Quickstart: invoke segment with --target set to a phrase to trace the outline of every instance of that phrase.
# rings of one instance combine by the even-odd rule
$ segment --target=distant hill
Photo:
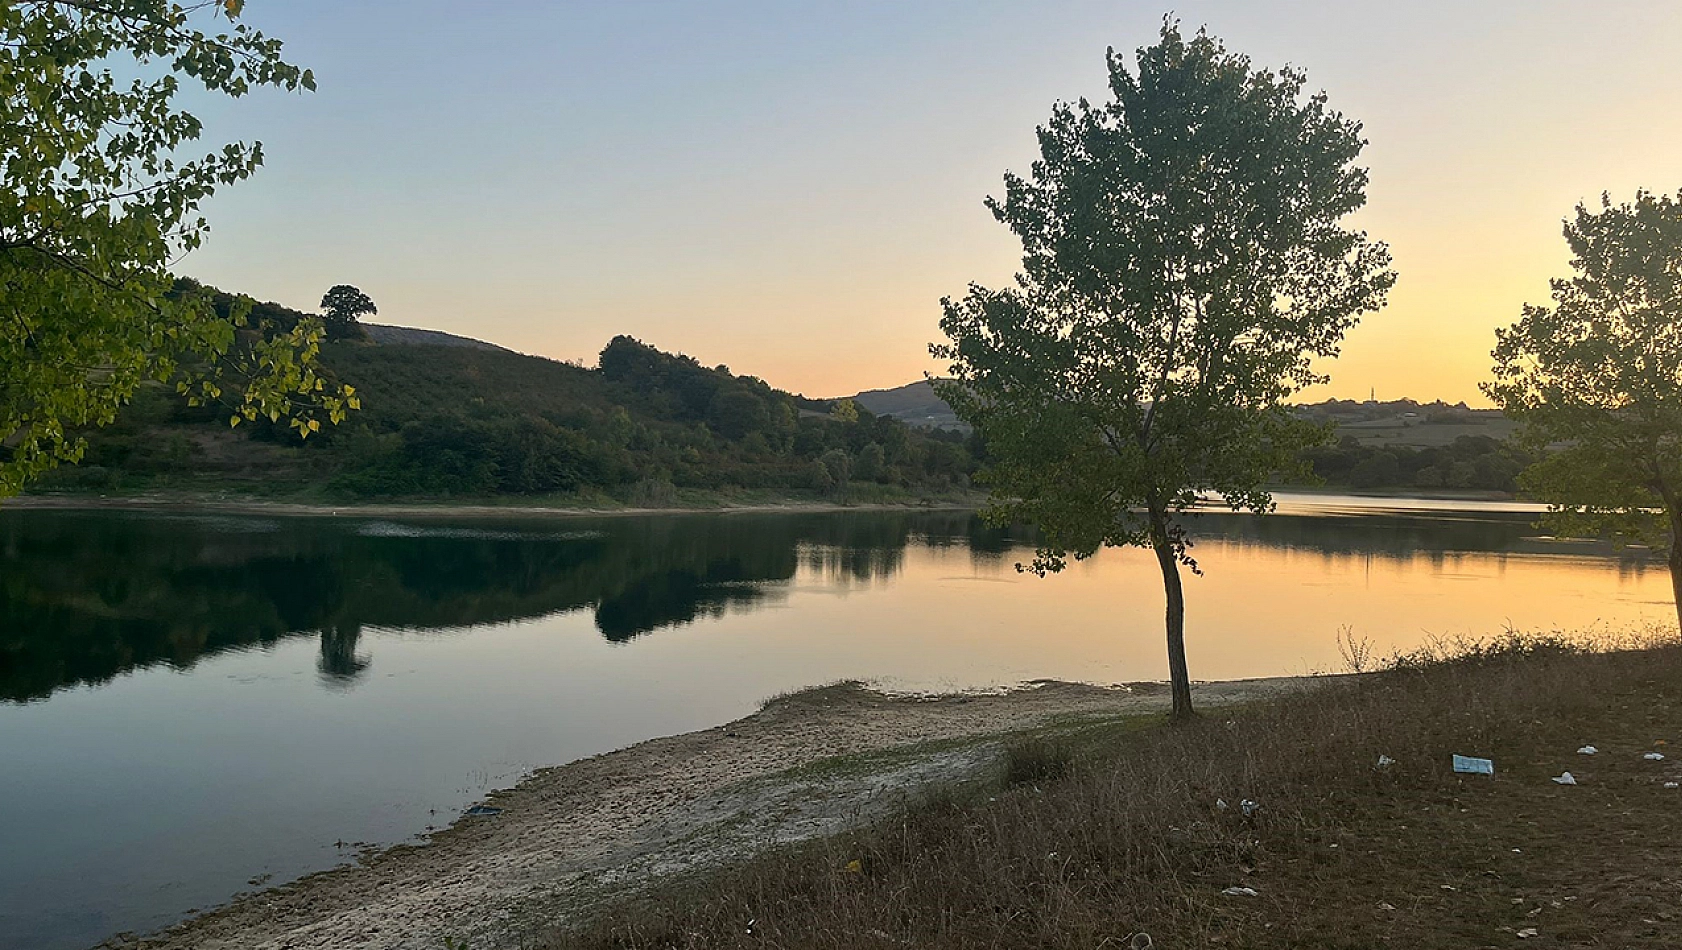
[[[380,345],[424,345],[507,351],[505,347],[470,338],[435,330],[375,324],[361,324],[369,342]]]
[[[1336,425],[1339,438],[1352,437],[1371,447],[1402,447],[1419,449],[1446,446],[1461,436],[1484,436],[1504,441],[1513,435],[1518,425],[1497,409],[1471,409],[1463,403],[1420,403],[1410,399],[1381,402],[1331,399],[1318,403],[1299,405],[1298,410],[1304,417]],[[971,427],[956,417],[950,406],[938,397],[929,381],[923,380],[895,388],[862,392],[852,397],[855,403],[875,414],[890,416],[912,426],[969,432]]]
[[[953,430],[967,433],[972,428],[954,414],[950,406],[939,397],[928,380],[921,380],[897,388],[862,392],[851,397],[856,404],[877,415],[889,416],[916,427]]]
[[[1335,426],[1336,444],[1306,450],[1300,458],[1323,485],[1361,490],[1516,493],[1518,473],[1536,459],[1509,441],[1518,425],[1499,411],[1438,402],[1423,404],[1407,399],[1386,402],[1334,400],[1296,406],[1299,416]],[[971,431],[936,394],[927,380],[891,389],[867,391],[851,398],[864,409],[928,430]]]
[[[1314,420],[1334,423],[1340,438],[1354,438],[1370,448],[1403,447],[1420,449],[1446,446],[1463,436],[1492,438],[1498,441],[1508,440],[1517,430],[1518,424],[1498,409],[1471,409],[1465,403],[1449,404],[1439,401],[1422,404],[1410,399],[1383,402],[1334,399],[1298,407],[1301,414]]]

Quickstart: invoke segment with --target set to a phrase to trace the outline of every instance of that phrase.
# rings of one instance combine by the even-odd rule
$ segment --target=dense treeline
[[[321,362],[338,380],[355,386],[364,406],[343,425],[302,442],[282,426],[260,423],[230,432],[218,409],[185,407],[163,390],[144,393],[114,427],[91,433],[84,466],[66,471],[43,487],[114,490],[217,485],[273,492],[313,491],[332,497],[379,499],[592,494],[643,504],[670,502],[682,491],[758,491],[834,498],[966,490],[981,449],[975,440],[957,433],[917,430],[843,402],[834,405],[782,392],[751,376],[742,376],[620,336],[606,346],[595,369],[497,350],[433,346],[373,346],[353,341],[329,343]]]
[[[1348,435],[1335,444],[1305,450],[1303,460],[1318,480],[1328,485],[1364,489],[1475,490],[1517,492],[1517,475],[1536,459],[1506,441],[1478,435],[1462,435],[1444,447],[1368,446]]]
[[[734,488],[836,494],[863,484],[944,490],[966,488],[976,460],[962,436],[913,431],[896,420],[858,411],[838,412],[774,389],[762,381],[664,352],[627,337],[617,337],[603,350],[597,370],[508,353],[427,347],[333,347],[325,362],[362,392],[366,411],[327,441],[346,458],[331,486],[356,496],[539,494],[597,489],[624,494],[634,501],[663,501],[679,488],[726,490]]]

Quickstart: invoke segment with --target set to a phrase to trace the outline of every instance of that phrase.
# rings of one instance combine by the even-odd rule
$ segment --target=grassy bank
[[[946,789],[910,811],[844,835],[772,850],[720,873],[672,881],[543,939],[550,948],[848,947],[1399,947],[1545,945],[1671,947],[1682,939],[1682,789],[1663,787],[1682,778],[1682,738],[1682,647],[1667,641],[1611,651],[1553,638],[1515,638],[1394,658],[1383,671],[1256,705],[1219,711],[1180,729],[1138,717],[1039,730],[1016,744],[993,778]],[[1453,752],[1494,758],[1495,776],[1457,776],[1449,766]],[[1567,769],[1581,784],[1565,787],[1550,780]]]

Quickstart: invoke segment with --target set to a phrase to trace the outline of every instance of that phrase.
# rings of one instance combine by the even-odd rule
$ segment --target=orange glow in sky
[[[309,309],[332,283],[353,283],[375,297],[382,322],[437,328],[588,365],[610,337],[621,332],[814,396],[901,385],[937,369],[925,349],[938,333],[939,297],[1010,279],[1018,248],[980,204],[1008,168],[1024,172],[1035,155],[1034,129],[1057,99],[1104,98],[1104,47],[1130,49],[1153,42],[1164,9],[1156,3],[1074,0],[999,6],[956,1],[797,5],[748,0],[711,5],[506,3],[489,12],[441,2],[347,4],[252,2],[250,16],[321,77],[315,96],[262,98],[206,110],[212,134],[263,139],[269,167],[210,206],[213,238],[183,269],[217,285]],[[1578,201],[1682,188],[1681,4],[1668,0],[1311,3],[1195,0],[1175,5],[1188,29],[1201,24],[1259,65],[1295,64],[1344,112],[1365,122],[1371,198],[1358,223],[1391,246],[1400,278],[1389,307],[1350,332],[1332,384],[1305,395],[1481,401],[1494,328],[1516,319],[1524,302],[1546,302],[1549,279],[1567,270],[1560,223]]]

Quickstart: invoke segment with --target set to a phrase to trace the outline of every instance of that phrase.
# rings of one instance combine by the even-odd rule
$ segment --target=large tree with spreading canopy
[[[1176,718],[1191,714],[1180,567],[1196,570],[1182,514],[1212,493],[1234,509],[1270,510],[1265,483],[1324,433],[1294,417],[1284,399],[1322,378],[1310,361],[1337,354],[1341,339],[1362,313],[1380,308],[1394,280],[1388,249],[1343,222],[1365,203],[1366,171],[1355,163],[1364,145],[1360,124],[1331,109],[1324,93],[1306,94],[1301,71],[1257,69],[1202,30],[1189,39],[1167,20],[1156,44],[1138,51],[1134,68],[1112,49],[1108,55],[1111,99],[1058,104],[1038,134],[1041,156],[1027,176],[1006,175],[1004,197],[987,205],[1023,244],[1022,270],[1012,287],[971,286],[964,298],[943,300],[946,337],[932,351],[951,365],[940,393],[986,438],[992,517],[1036,524],[1044,540],[1030,569],[1046,573],[1108,545],[1148,546],[1156,555],[1165,588],[1168,654]]]

